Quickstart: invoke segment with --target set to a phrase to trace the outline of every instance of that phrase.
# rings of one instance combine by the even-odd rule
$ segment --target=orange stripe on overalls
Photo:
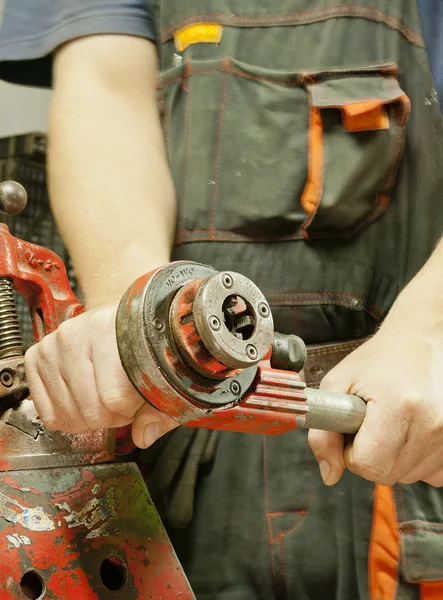
[[[398,586],[398,571],[400,556],[400,536],[398,523],[396,515],[393,491],[391,487],[376,485],[374,499],[373,521],[369,555],[369,584],[370,600],[395,600]],[[443,581],[436,582],[420,582],[420,600],[443,600]]]

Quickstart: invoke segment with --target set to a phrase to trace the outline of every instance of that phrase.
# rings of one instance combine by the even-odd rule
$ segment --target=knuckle
[[[59,426],[59,422],[57,418],[54,413],[50,412],[42,411],[38,411],[38,415],[45,428],[51,431],[55,431],[60,429]]]
[[[338,376],[333,372],[335,371],[331,371],[325,375],[320,384],[320,389],[325,390],[333,390],[337,387],[337,383],[339,379]]]
[[[50,334],[44,338],[34,347],[34,351],[33,355],[31,353],[31,357],[33,356],[35,362],[36,363],[45,367],[53,363],[52,357],[54,348],[53,343],[54,345],[55,338]]]
[[[61,323],[57,329],[55,333],[57,344],[60,349],[64,349],[69,348],[73,341],[72,336],[72,328],[69,322],[67,321]]]
[[[399,480],[399,483],[403,484],[408,485],[415,483],[418,481],[417,477],[413,476],[410,476],[406,475]]]
[[[32,346],[26,351],[25,358],[25,363],[26,363],[30,365],[34,363],[37,355],[38,353],[38,344],[36,344]]]
[[[98,428],[102,427],[105,422],[106,417],[105,412],[102,408],[98,407],[87,406],[78,407],[80,414],[86,426],[90,428]]]
[[[359,475],[365,479],[386,485],[392,485],[389,483],[393,480],[390,467],[381,461],[371,459],[366,456],[360,456],[358,453],[354,452],[352,458],[349,462],[348,467],[352,472]]]
[[[72,332],[71,331],[72,327],[71,322],[72,321],[68,320],[60,323],[60,324],[57,328],[56,332],[58,336],[59,337],[63,338],[67,336],[70,336]]]
[[[76,422],[67,424],[63,427],[60,430],[70,434],[72,434],[76,435],[89,432],[90,430],[84,423]]]
[[[143,399],[133,393],[134,391],[123,388],[115,388],[117,389],[102,391],[100,393],[100,399],[106,410],[112,413],[116,413],[130,417],[134,416],[137,411],[144,402]]]
[[[428,476],[422,480],[433,487],[439,488],[443,488],[443,472],[438,472],[438,473]]]
[[[420,409],[423,399],[419,394],[415,395],[411,394],[402,400],[399,408],[401,416],[407,419],[413,414],[417,412]]]

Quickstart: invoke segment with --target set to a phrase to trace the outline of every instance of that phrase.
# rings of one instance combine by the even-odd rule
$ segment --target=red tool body
[[[345,433],[356,433],[363,420],[367,406],[360,397],[306,388],[298,373],[303,368],[305,349],[303,342],[295,336],[285,336],[274,332],[271,312],[264,296],[252,282],[238,273],[218,272],[208,266],[184,261],[171,264],[139,278],[129,289],[120,304],[117,317],[117,339],[122,363],[132,383],[151,404],[183,425],[252,433],[276,435],[301,427],[325,429]]]
[[[28,598],[35,600],[100,600],[123,599],[190,600],[194,597],[136,465],[132,463],[114,462],[115,432],[102,430],[76,436],[46,431],[36,415],[31,402],[23,401],[28,393],[21,337],[13,287],[25,297],[30,309],[36,341],[53,331],[64,321],[81,313],[84,308],[71,290],[63,263],[54,253],[36,245],[14,238],[3,224],[0,229],[0,600],[16,600]],[[11,195],[21,196],[20,187],[9,182],[0,186],[0,208]]]

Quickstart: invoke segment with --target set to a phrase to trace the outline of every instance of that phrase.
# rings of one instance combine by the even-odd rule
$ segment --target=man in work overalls
[[[359,394],[368,402],[367,418],[353,445],[345,450],[343,436],[310,431],[310,439],[301,431],[270,439],[233,433],[221,433],[212,461],[198,469],[193,518],[184,529],[169,528],[198,600],[355,600],[413,600],[443,597],[443,434],[443,246],[438,242],[443,230],[443,131],[438,92],[442,95],[443,10],[439,0],[284,1],[182,0],[135,0],[21,1],[6,0],[0,37],[1,77],[14,81],[55,86],[50,127],[49,179],[53,206],[61,230],[73,258],[89,311],[59,329],[30,352],[27,363],[34,401],[46,426],[73,432],[132,423],[135,443],[145,449],[172,427],[172,422],[146,405],[131,388],[120,367],[114,336],[115,305],[129,284],[142,274],[173,259],[189,259],[246,274],[265,292],[273,308],[277,331],[298,333],[308,344],[356,340],[376,334],[339,364],[322,383],[326,388]],[[177,451],[181,428],[166,436],[165,456]],[[322,375],[336,361],[323,359],[307,378]],[[350,344],[331,351],[338,358],[354,347]]]

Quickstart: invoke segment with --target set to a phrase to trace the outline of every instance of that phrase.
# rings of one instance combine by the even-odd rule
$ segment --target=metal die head
[[[247,278],[240,274],[222,272],[214,275],[202,283],[197,291],[193,307],[193,317],[195,321],[197,331],[209,353],[222,364],[232,369],[246,368],[259,363],[266,355],[273,342],[273,321],[270,309],[262,292]],[[220,327],[213,326],[220,322]]]
[[[234,386],[234,394],[230,387],[231,378],[216,379],[197,371],[183,355],[183,349],[178,346],[172,331],[171,320],[174,320],[172,305],[177,294],[191,284],[198,285],[218,272],[213,268],[189,261],[179,261],[168,265],[140,278],[128,290],[120,303],[117,315],[117,341],[122,364],[130,380],[142,396],[157,408],[183,424],[207,414],[210,407],[228,406],[239,402],[237,386]],[[251,387],[258,369],[253,366],[234,376],[241,390],[245,392]],[[163,331],[155,327],[159,320],[166,325]]]

